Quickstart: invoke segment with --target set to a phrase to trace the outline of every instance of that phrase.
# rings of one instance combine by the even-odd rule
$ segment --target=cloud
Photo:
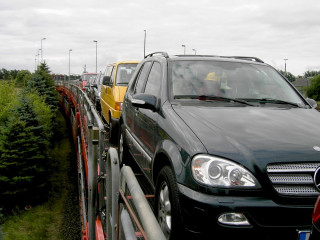
[[[241,55],[257,56],[279,69],[283,69],[284,63],[284,58],[288,58],[287,69],[294,74],[301,74],[308,70],[320,70],[309,68],[318,66],[320,55],[317,51],[320,34],[320,26],[317,14],[320,10],[320,2],[313,0],[303,1],[297,0],[285,1],[265,0],[258,1],[250,0],[227,0],[223,1],[201,0],[194,1],[170,0],[157,1],[153,0],[140,0],[132,1],[120,0],[112,2],[101,0],[86,1],[82,0],[77,1],[67,0],[48,1],[34,0],[29,1],[19,0],[3,1],[0,5],[0,68],[34,70],[35,57],[43,37],[47,38],[43,43],[43,55],[51,70],[56,73],[68,73],[69,49],[73,50],[71,54],[72,73],[82,73],[85,63],[89,71],[95,71],[95,44],[93,40],[98,40],[98,69],[103,71],[107,63],[118,60],[135,59],[143,59],[144,30],[147,31],[146,53],[157,51],[166,51],[170,54],[182,54],[184,50],[181,45],[186,45],[187,54],[193,54],[192,49],[196,49],[199,54]]]

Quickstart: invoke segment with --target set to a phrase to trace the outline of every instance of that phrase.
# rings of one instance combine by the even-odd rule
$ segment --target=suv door
[[[157,128],[158,112],[152,110],[140,108],[135,108],[135,121],[137,132],[137,136],[141,145],[144,151],[142,154],[141,162],[139,162],[140,166],[147,176],[151,179],[152,173],[151,169],[152,165],[152,161],[156,146],[157,138],[158,134]],[[160,95],[161,89],[161,66],[159,62],[154,62],[152,66],[144,88],[143,93],[151,95],[156,97],[158,100]]]
[[[140,145],[137,140],[139,138],[138,135],[137,126],[135,120],[137,112],[137,108],[133,106],[131,102],[133,95],[138,94],[136,93],[141,93],[144,87],[146,79],[148,75],[150,70],[151,62],[145,62],[141,67],[139,70],[139,73],[136,78],[134,84],[134,88],[132,89],[128,89],[127,93],[127,97],[125,97],[124,102],[126,110],[126,119],[127,127],[129,131],[129,134],[127,138],[130,148],[131,152],[133,156],[137,162],[141,162],[142,160],[142,153]]]

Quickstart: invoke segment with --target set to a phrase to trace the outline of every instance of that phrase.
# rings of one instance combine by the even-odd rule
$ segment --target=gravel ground
[[[57,119],[57,143],[56,143],[61,150],[64,154],[56,160],[57,164],[57,168],[59,172],[57,176],[59,178],[57,186],[63,189],[56,189],[62,195],[63,201],[63,207],[61,227],[59,229],[61,238],[65,240],[76,240],[81,239],[81,232],[80,211],[79,204],[78,187],[77,164],[76,156],[73,141],[71,130],[71,126],[68,118],[64,116],[59,111]]]

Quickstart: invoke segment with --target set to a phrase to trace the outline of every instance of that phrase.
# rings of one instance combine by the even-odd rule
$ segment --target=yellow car
[[[138,61],[123,61],[121,62],[113,63],[108,65],[105,72],[103,79],[103,84],[101,88],[100,102],[101,104],[102,116],[109,126],[110,135],[109,137],[111,143],[116,143],[117,139],[118,139],[119,121],[121,113],[122,104],[127,87],[130,79],[133,74],[138,63]]]

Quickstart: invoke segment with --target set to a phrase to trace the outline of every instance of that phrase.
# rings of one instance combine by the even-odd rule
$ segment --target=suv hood
[[[313,109],[292,108],[242,107],[224,107],[184,106],[172,106],[176,112],[187,125],[194,132],[210,154],[227,158],[238,162],[250,169],[255,169],[256,165],[262,171],[268,163],[277,162],[311,162],[315,161],[320,162],[320,153],[313,148],[320,145],[320,113]]]

